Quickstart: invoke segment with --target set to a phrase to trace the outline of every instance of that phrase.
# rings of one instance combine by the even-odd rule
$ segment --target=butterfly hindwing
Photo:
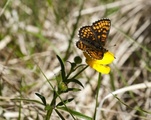
[[[102,59],[104,55],[105,54],[101,51],[95,50],[90,50],[90,49],[85,52],[94,59]]]

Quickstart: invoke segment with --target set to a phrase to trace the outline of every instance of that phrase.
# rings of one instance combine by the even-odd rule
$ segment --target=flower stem
[[[99,103],[98,104],[99,91],[101,84],[101,73],[99,73],[98,80],[97,88],[96,95],[96,104],[94,113],[93,120],[97,120],[96,119],[97,108]]]

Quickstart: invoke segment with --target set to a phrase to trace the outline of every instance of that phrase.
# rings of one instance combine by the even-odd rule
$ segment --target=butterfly
[[[91,24],[93,25],[89,26],[85,26],[81,28],[80,28],[79,32],[79,36],[80,40],[76,42],[76,46],[80,49],[85,52],[91,57],[94,59],[99,60],[101,60],[103,57],[105,52],[109,51],[108,50],[104,48],[108,35],[110,30],[111,22],[108,18],[105,18],[101,19]]]

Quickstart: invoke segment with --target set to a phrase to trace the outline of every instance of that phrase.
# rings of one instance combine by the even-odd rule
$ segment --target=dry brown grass
[[[57,54],[62,58],[68,58],[64,61],[68,70],[69,65],[66,61],[73,61],[74,57],[78,55],[82,57],[82,52],[75,47],[75,43],[78,39],[78,29],[83,25],[87,25],[101,18],[106,17],[111,18],[112,25],[107,44],[107,48],[115,54],[116,58],[113,64],[111,65],[112,69],[110,75],[102,75],[102,81],[99,96],[100,104],[97,113],[97,120],[150,120],[151,116],[149,112],[151,108],[151,91],[150,87],[151,75],[151,14],[151,2],[147,0],[124,0],[112,2],[106,2],[85,0],[77,28],[75,26],[80,9],[81,2],[68,0],[64,1],[58,0],[48,0],[51,2],[40,0],[33,1],[19,0],[9,0],[5,1],[0,1],[0,75],[0,119],[14,120],[19,119],[19,114],[21,115],[21,119],[34,120],[37,118],[42,120],[46,113],[43,106],[32,102],[19,101],[11,99],[23,98],[41,101],[35,94],[37,92],[43,95],[49,104],[53,96],[51,88],[42,73],[38,70],[38,65],[54,86],[56,82],[55,79],[56,75],[60,72],[60,66],[55,54]],[[95,92],[97,84],[98,73],[94,72],[90,67],[78,77],[85,87],[80,92],[73,94],[68,93],[63,96],[64,98],[75,97],[75,100],[71,102],[68,106],[89,116],[93,116],[95,105]],[[60,119],[54,111],[51,118],[53,120]],[[73,119],[66,113],[62,112],[62,113],[66,119]],[[71,47],[68,54],[66,52],[70,42],[71,40]],[[112,47],[115,43],[116,47]]]

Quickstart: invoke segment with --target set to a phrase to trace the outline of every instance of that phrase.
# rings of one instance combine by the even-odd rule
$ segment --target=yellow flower
[[[115,59],[114,54],[108,51],[109,52],[104,53],[104,55],[103,59],[99,60],[96,60],[92,58],[85,52],[83,52],[83,53],[86,58],[86,63],[91,67],[97,71],[102,73],[103,74],[108,74],[110,71],[110,67],[108,66],[107,65],[111,63],[113,63],[111,62]]]

